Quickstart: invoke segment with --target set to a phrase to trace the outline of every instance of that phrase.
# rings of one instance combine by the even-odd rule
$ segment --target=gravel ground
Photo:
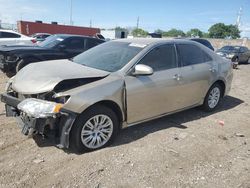
[[[196,108],[122,130],[112,146],[96,151],[79,155],[66,152],[48,144],[37,145],[35,141],[22,135],[13,118],[4,117],[4,105],[0,102],[0,187],[100,187],[206,187],[231,187],[250,188],[250,107],[249,87],[250,73],[250,65],[242,65],[235,71],[233,85],[229,96],[223,99],[223,103],[215,113],[205,113]],[[3,92],[7,78],[0,72],[0,92]]]

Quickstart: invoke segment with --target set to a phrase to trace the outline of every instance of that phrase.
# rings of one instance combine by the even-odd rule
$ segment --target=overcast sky
[[[126,0],[122,1],[112,0],[107,0],[103,1],[99,0],[72,0],[73,4],[73,17],[74,25],[85,26],[89,26],[91,19],[93,27],[108,28],[112,28],[117,26],[128,27],[136,26],[136,22],[138,15],[140,18],[140,27],[149,31],[153,31],[159,28],[165,30],[173,28],[181,29],[186,31],[192,28],[198,28],[206,32],[210,26],[215,23],[222,22],[226,24],[235,24],[237,18],[237,14],[241,6],[243,7],[242,24],[242,29],[249,30],[249,32],[244,32],[243,35],[250,36],[250,0],[167,0],[156,0],[152,1],[142,0]],[[70,0],[15,0],[0,0],[0,19],[4,23],[15,23],[16,21],[21,19],[30,21],[41,20],[45,22],[57,21],[62,24],[69,24],[70,16]]]

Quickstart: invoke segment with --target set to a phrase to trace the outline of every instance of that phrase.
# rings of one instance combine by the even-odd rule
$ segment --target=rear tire
[[[237,68],[237,64],[233,64],[233,69],[236,69]]]
[[[217,107],[218,107],[222,97],[222,91],[223,93],[221,85],[217,83],[215,83],[215,84],[211,86],[211,87],[207,93],[205,99],[204,98],[203,109],[208,112],[214,111]]]
[[[119,121],[117,116],[114,111],[107,107],[102,105],[95,105],[89,109],[85,112],[79,115],[79,116],[75,122],[70,133],[70,149],[74,152],[78,152],[80,153],[86,151],[91,151],[99,149],[107,146],[112,143],[118,132],[119,125]]]

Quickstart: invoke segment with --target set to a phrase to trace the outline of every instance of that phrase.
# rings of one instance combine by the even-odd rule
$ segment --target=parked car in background
[[[30,36],[34,38],[35,38],[37,42],[38,43],[43,42],[47,37],[51,36],[51,34],[45,33],[36,33]]]
[[[228,59],[232,60],[234,62],[244,63],[248,63],[248,62],[250,58],[250,51],[247,47],[241,46],[225,46],[220,49],[216,51],[217,54]]]
[[[49,37],[44,41],[40,43],[36,46],[6,46],[0,47],[0,69],[4,72],[9,76],[13,76],[17,72],[27,65],[31,63],[48,60],[63,59],[68,59],[73,57],[95,46],[104,42],[103,40],[98,39],[85,36],[60,34],[58,35],[53,35]]]
[[[212,45],[207,39],[199,38],[188,38],[182,37],[178,37],[174,39],[184,39],[194,41],[199,43],[207,47],[213,51],[214,51],[214,49]]]
[[[3,45],[34,45],[36,42],[35,38],[29,37],[16,32],[11,30],[4,30],[0,29],[0,46]]]
[[[207,47],[213,51],[214,51],[214,49],[212,45],[208,40],[201,38],[190,38],[190,40],[198,42],[202,44]]]
[[[232,68],[228,61],[220,57],[203,45],[189,40],[140,39],[139,39],[123,39],[107,42],[89,50],[69,60],[48,61],[27,66],[8,82],[5,94],[1,95],[1,101],[6,103],[6,116],[14,116],[20,120],[23,134],[28,135],[37,134],[46,135],[54,132],[59,138],[58,148],[72,148],[78,151],[93,150],[107,146],[113,140],[120,128],[124,128],[136,124],[200,105],[207,111],[212,111],[217,108],[223,96],[227,95],[230,89],[233,76]]]

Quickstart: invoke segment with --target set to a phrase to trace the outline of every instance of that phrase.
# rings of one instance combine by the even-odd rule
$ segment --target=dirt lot
[[[250,188],[250,182],[250,89],[249,85],[250,75],[250,65],[241,65],[239,69],[235,71],[233,85],[230,95],[225,98],[220,108],[215,113],[204,113],[197,108],[132,127],[122,131],[112,146],[101,150],[80,155],[69,153],[45,144],[39,147],[33,139],[29,139],[22,135],[16,125],[15,120],[4,116],[4,105],[0,102],[0,187],[116,187],[221,187],[235,187]],[[3,92],[7,78],[1,72],[0,77],[0,92]]]

